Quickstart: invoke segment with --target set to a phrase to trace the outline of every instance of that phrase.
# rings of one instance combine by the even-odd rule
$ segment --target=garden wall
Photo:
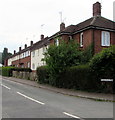
[[[35,81],[37,80],[36,73],[37,72],[26,72],[22,71],[24,72],[20,71],[13,71],[13,77],[20,78],[21,79],[25,79]]]

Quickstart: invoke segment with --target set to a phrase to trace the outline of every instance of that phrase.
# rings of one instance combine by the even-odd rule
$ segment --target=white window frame
[[[55,39],[55,45],[58,46],[59,44],[59,39],[57,39],[59,38]]]
[[[35,51],[32,52],[32,57],[35,57]]]
[[[83,47],[83,31],[80,35],[80,47]]]
[[[28,56],[30,56],[30,51],[28,51]]]
[[[27,62],[27,68],[30,68],[30,62]]]
[[[35,68],[35,64],[33,62],[32,67],[34,70]]]
[[[104,31],[102,31],[101,36],[101,46],[110,46],[110,32]]]

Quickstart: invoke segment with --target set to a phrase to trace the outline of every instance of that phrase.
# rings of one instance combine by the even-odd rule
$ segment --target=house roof
[[[102,29],[106,29],[110,30],[115,31],[115,22],[105,18],[101,16],[95,16],[93,17],[92,17],[76,25],[72,25],[68,26],[62,31],[60,31],[51,36],[50,38],[52,38],[58,35],[67,34],[75,34],[77,32],[81,31],[86,28],[92,28],[92,27],[96,28],[97,27]]]
[[[115,22],[112,21],[105,18],[101,16],[95,16],[87,20],[85,20],[85,21],[80,23],[76,25],[76,30],[74,31],[78,31],[88,27],[93,27],[91,26],[96,27],[97,27],[105,29],[114,30],[115,32]]]
[[[31,51],[32,51],[36,49],[38,49],[44,46],[48,45],[48,37],[44,38],[44,39],[39,41],[32,45],[34,46],[31,47]]]

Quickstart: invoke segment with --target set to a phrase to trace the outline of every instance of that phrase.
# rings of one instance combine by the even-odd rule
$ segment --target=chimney
[[[44,38],[44,35],[42,33],[41,35],[41,40],[45,39]]]
[[[33,41],[31,41],[30,43],[31,47],[33,45]]]
[[[16,51],[14,49],[14,54],[16,54]]]
[[[25,44],[25,50],[27,48],[27,44]]]
[[[93,16],[101,16],[101,4],[98,2],[97,2],[93,4]]]
[[[19,51],[21,51],[21,47],[19,47]]]
[[[60,31],[63,31],[65,28],[65,24],[62,22],[60,25]]]

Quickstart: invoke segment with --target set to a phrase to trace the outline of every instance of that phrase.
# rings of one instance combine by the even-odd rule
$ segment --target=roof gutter
[[[103,28],[96,26],[98,27],[94,26],[89,26],[85,28],[77,31],[73,33],[73,35],[80,32],[85,31],[83,30],[94,29],[104,30],[108,31],[115,32],[115,30],[107,28]]]

